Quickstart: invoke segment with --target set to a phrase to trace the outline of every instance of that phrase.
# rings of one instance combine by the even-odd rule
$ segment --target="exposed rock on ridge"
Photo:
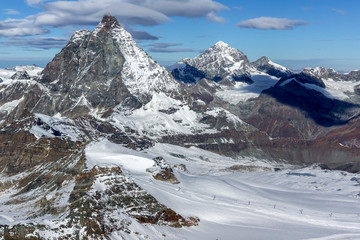
[[[223,79],[227,79],[236,81],[240,81],[248,83],[252,83],[250,72],[256,70],[250,63],[246,56],[240,51],[221,41],[220,41],[195,58],[182,60],[185,64],[184,68],[175,69],[171,72],[178,80],[186,82],[197,82],[203,73],[207,79],[218,82]]]
[[[283,77],[287,77],[293,74],[291,71],[282,66],[272,62],[270,59],[264,56],[254,62],[252,62],[252,65],[258,70],[262,72],[264,72],[272,76],[278,77],[279,78]]]

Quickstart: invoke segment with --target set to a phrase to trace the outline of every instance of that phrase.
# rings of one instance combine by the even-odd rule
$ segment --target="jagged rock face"
[[[347,80],[352,81],[360,81],[360,71],[358,70],[354,70],[356,71],[352,71],[347,74],[342,75],[345,76],[346,76]]]
[[[249,83],[252,83],[250,72],[256,70],[251,65],[249,61],[245,55],[240,51],[231,47],[225,43],[220,41],[213,46],[208,49],[203,53],[197,57],[191,59],[187,59],[181,60],[187,64],[184,69],[174,70],[173,72],[175,77],[181,77],[177,80],[191,82],[196,82],[200,78],[196,78],[193,73],[195,71],[188,71],[190,74],[186,74],[189,67],[185,68],[188,65],[198,70],[197,74],[198,73],[204,73],[206,78],[218,82],[225,78],[236,81],[241,81]],[[177,71],[182,72],[182,74],[177,75]],[[189,79],[193,79],[192,81]]]
[[[89,239],[108,239],[112,232],[122,232],[126,234],[134,233],[128,228],[133,221],[175,227],[194,226],[198,225],[199,219],[195,217],[185,218],[159,202],[151,195],[141,188],[121,171],[120,167],[106,168],[94,167],[87,171],[85,147],[88,142],[102,136],[118,142],[129,148],[141,150],[152,145],[150,140],[133,138],[131,132],[123,133],[110,124],[94,119],[82,117],[74,121],[54,122],[49,116],[41,115],[34,116],[29,113],[19,120],[2,128],[0,132],[0,159],[2,178],[0,182],[0,193],[9,195],[7,199],[2,198],[0,202],[21,214],[28,219],[36,219],[46,215],[51,215],[56,224],[44,225],[36,222],[12,225],[0,225],[0,238],[11,239],[25,239],[25,235],[32,234],[33,239],[48,239],[41,232],[50,233],[58,239],[66,239],[81,238],[85,236]],[[65,135],[60,129],[69,131],[72,126],[77,131],[78,135],[84,136],[81,141],[75,141]],[[33,133],[34,127],[40,132],[47,132],[55,137],[35,137]],[[175,177],[170,172],[168,181],[176,181]],[[15,194],[8,194],[9,190]],[[46,123],[44,119],[49,119]]]
[[[84,115],[94,109],[101,110],[105,112],[119,105],[119,104],[132,108],[137,108],[151,99],[151,93],[163,91],[170,95],[174,95],[179,96],[182,89],[179,83],[177,83],[167,71],[153,60],[141,49],[137,45],[129,33],[120,26],[115,17],[106,15],[94,31],[79,31],[74,34],[67,45],[46,67],[42,73],[41,83],[49,87],[55,98],[50,106],[54,108],[54,112],[61,112],[68,116],[74,117]]]
[[[118,45],[111,35],[111,27],[120,27],[117,23],[105,17],[101,23],[94,32],[90,31],[80,31],[75,33],[67,45],[46,67],[42,73],[43,75],[41,81],[44,84],[48,84],[50,89],[54,92],[58,92],[62,94],[62,100],[58,99],[55,103],[55,112],[61,112],[71,111],[83,113],[93,108],[112,108],[125,101],[132,107],[138,106],[139,102],[130,93],[122,81],[121,73],[125,59],[120,50]]]
[[[252,62],[252,65],[258,70],[262,72],[264,72],[272,76],[279,77],[277,78],[287,77],[293,74],[291,71],[282,66],[272,62],[270,59],[264,56],[254,62]]]
[[[18,118],[25,110],[35,113],[40,113],[52,116],[56,114],[72,118],[93,114],[100,116],[107,117],[117,108],[135,109],[151,100],[153,93],[162,92],[174,98],[183,99],[188,98],[181,84],[174,79],[168,71],[153,60],[141,49],[137,45],[129,33],[122,28],[113,16],[105,16],[94,31],[79,31],[74,34],[66,46],[46,67],[42,72],[40,80],[36,77],[25,80],[15,80],[0,86],[0,105],[0,116],[9,122]],[[17,72],[16,78],[23,78]]]
[[[1,129],[0,134],[0,170],[1,172],[9,175],[16,174],[29,170],[39,165],[43,165],[64,159],[74,154],[81,152],[85,145],[85,142],[75,142],[62,138],[48,138],[50,139],[42,138],[38,139],[28,131],[34,123],[34,116],[28,115],[20,120]]]

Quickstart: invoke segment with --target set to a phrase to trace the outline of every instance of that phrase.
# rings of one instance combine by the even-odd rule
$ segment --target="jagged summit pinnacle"
[[[121,27],[121,26],[117,20],[116,17],[109,14],[105,14],[102,19],[98,26],[99,27],[103,28],[107,30],[109,30],[116,27]]]

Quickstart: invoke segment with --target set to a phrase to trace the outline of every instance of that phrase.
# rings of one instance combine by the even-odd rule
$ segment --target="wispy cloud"
[[[173,48],[175,47],[182,46],[182,44],[178,43],[153,43],[155,44],[150,44],[148,50],[149,52],[166,53],[185,52],[199,52],[199,50],[196,50],[188,48]]]
[[[143,31],[132,29],[128,29],[128,30],[134,39],[139,40],[157,40],[160,38],[158,37],[150,34],[150,33]]]
[[[21,36],[30,36],[44,34],[49,32],[50,31],[41,26],[34,24],[34,16],[30,16],[24,19],[9,19],[2,21],[0,21],[0,36],[10,37]]]
[[[331,10],[339,14],[344,15],[346,12],[343,10],[334,8]]]
[[[321,40],[316,40],[314,41],[321,42],[334,42],[334,40],[330,39],[319,39]]]
[[[238,23],[237,25],[238,27],[247,28],[266,30],[290,30],[296,27],[304,25],[305,25],[309,24],[302,20],[293,20],[285,18],[262,17],[261,17],[257,18],[255,18],[243,21]]]
[[[65,46],[69,39],[64,38],[50,37],[39,37],[37,38],[15,38],[8,41],[1,42],[1,44],[8,46],[18,46],[28,48],[46,49],[57,48],[62,48]]]
[[[36,6],[44,2],[48,1],[50,0],[26,0],[26,3],[30,6]]]
[[[313,10],[315,9],[311,6],[305,6],[307,7],[302,7],[302,10],[306,11]]]
[[[216,16],[214,12],[211,12],[207,14],[206,17],[209,21],[220,23],[224,23],[225,21],[226,20],[222,17]]]
[[[4,12],[2,13],[9,15],[19,15],[20,13],[20,12],[13,9],[4,9]]]

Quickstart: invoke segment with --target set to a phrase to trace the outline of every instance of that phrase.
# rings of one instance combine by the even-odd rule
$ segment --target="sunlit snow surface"
[[[113,124],[120,126],[128,126],[139,131],[139,132],[151,137],[157,137],[172,134],[190,134],[207,131],[208,132],[214,132],[214,130],[207,129],[208,125],[199,123],[200,115],[194,111],[187,105],[178,100],[169,97],[162,93],[154,93],[152,100],[143,107],[135,110],[129,115],[125,115],[121,112],[118,114],[114,114],[112,118]],[[174,111],[171,113],[166,113],[166,111]]]
[[[108,166],[109,163],[122,166],[128,176],[132,177],[140,186],[151,194],[162,203],[184,216],[195,216],[200,218],[200,225],[196,227],[177,229],[157,226],[141,225],[135,222],[130,227],[132,231],[138,231],[152,239],[160,233],[165,234],[164,239],[324,239],[360,239],[360,187],[356,179],[359,175],[336,171],[326,171],[314,168],[294,169],[275,172],[237,172],[225,170],[230,166],[237,165],[255,165],[269,167],[269,163],[247,159],[236,160],[195,148],[184,148],[167,144],[158,144],[145,152],[137,153],[105,140],[89,145],[86,151],[89,166]],[[154,180],[144,169],[152,164],[152,157],[163,156],[171,165],[183,163],[187,166],[187,172],[179,172],[174,167],[174,172],[180,183],[175,185]],[[120,239],[120,235],[127,239],[138,239],[133,235],[125,236],[120,233],[113,233],[113,239]]]

